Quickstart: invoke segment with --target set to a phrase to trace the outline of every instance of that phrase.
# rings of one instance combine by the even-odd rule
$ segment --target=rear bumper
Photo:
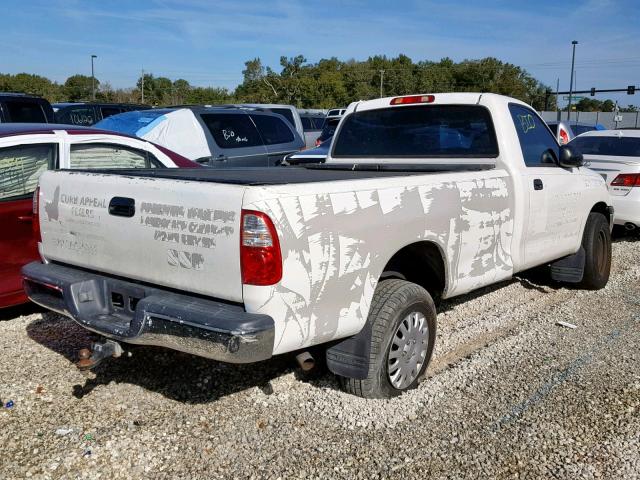
[[[112,339],[134,344],[161,346],[229,363],[249,363],[267,359],[272,356],[274,340],[274,320],[267,315],[246,313],[241,306],[173,292],[61,265],[33,262],[23,268],[24,285],[26,293],[33,302],[72,318],[83,327]]]
[[[615,225],[623,225],[627,223],[632,223],[639,227],[640,227],[640,189],[634,187],[628,195],[624,196],[611,195],[611,202],[615,208]]]

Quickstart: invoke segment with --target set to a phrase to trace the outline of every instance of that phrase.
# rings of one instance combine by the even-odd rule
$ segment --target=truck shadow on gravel
[[[640,242],[640,233],[636,232],[628,232],[621,229],[614,229],[612,236],[612,243],[633,243]]]
[[[16,306],[5,308],[0,309],[0,321],[12,320],[18,317],[30,315],[36,313],[41,313],[47,311],[42,307],[30,302],[24,304]]]
[[[294,359],[287,355],[275,357],[271,360],[251,365],[240,365],[224,364],[211,360],[167,349],[152,347],[133,346],[131,357],[125,356],[115,359],[106,359],[89,374],[83,384],[69,385],[71,394],[77,398],[82,398],[101,385],[108,385],[113,382],[134,384],[151,391],[159,393],[170,399],[186,403],[199,404],[212,402],[225,396],[255,387],[259,388],[266,394],[272,392],[270,381],[291,371]],[[98,338],[71,320],[46,311],[41,318],[32,322],[27,327],[27,334],[33,340],[67,359],[69,369],[76,369],[77,353],[80,349],[88,346]]]
[[[499,282],[450,299],[442,300],[437,307],[438,314],[446,312],[458,306],[497,291],[518,282],[524,289],[535,290],[541,293],[549,293],[564,288],[570,288],[570,284],[562,284],[551,279],[549,271],[547,267],[540,267],[518,273],[513,278]]]

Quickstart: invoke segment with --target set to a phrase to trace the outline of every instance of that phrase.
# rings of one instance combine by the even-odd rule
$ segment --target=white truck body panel
[[[210,184],[166,180],[68,172],[47,172],[41,177],[40,212],[42,238],[41,253],[46,259],[191,292],[217,296],[232,301],[242,301],[242,286],[240,273],[238,224],[244,188],[231,185],[217,185],[213,190]],[[136,217],[128,218],[109,215],[108,208],[111,198],[136,196]],[[82,193],[77,187],[81,177]]]
[[[445,297],[455,296],[512,276],[511,248],[513,233],[512,181],[504,171],[494,170],[484,172],[447,173],[386,178],[383,183],[378,179],[359,180],[355,186],[353,182],[339,182],[280,186],[248,190],[244,207],[268,213],[277,228],[283,254],[283,278],[277,285],[266,287],[244,285],[243,294],[246,311],[270,315],[276,321],[275,354],[356,334],[367,319],[371,299],[381,273],[391,257],[403,247],[421,240],[436,243],[445,259],[447,279]]]

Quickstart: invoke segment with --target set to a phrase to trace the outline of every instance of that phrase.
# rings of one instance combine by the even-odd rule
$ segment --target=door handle
[[[533,182],[534,190],[543,190],[543,183],[541,179],[534,179]]]
[[[33,220],[33,215],[26,215],[22,216],[19,216],[17,217],[18,221],[25,223],[31,223]]]
[[[129,218],[134,216],[135,212],[135,201],[133,198],[123,197],[113,197],[109,204],[108,210],[110,215],[125,217]]]

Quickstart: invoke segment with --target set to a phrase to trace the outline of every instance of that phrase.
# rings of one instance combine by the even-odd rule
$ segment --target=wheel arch
[[[612,219],[610,213],[610,208],[604,201],[600,201],[595,204],[591,209],[589,213],[600,213],[604,215],[610,225],[612,224]]]
[[[437,305],[449,286],[447,280],[448,271],[445,252],[442,247],[436,242],[429,240],[424,240],[411,243],[404,246],[391,255],[382,270],[379,279],[398,278],[418,284],[427,290]]]

